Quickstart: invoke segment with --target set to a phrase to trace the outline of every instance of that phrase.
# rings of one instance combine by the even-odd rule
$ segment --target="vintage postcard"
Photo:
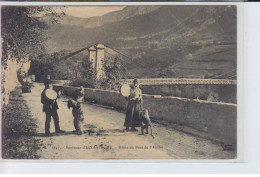
[[[1,118],[2,134],[1,141],[2,159],[33,159],[116,160],[165,159],[170,160],[183,159],[187,160],[198,159],[202,160],[237,159],[237,56],[237,5],[125,5],[84,6],[11,6],[5,5],[1,6],[1,83],[2,87],[1,106],[2,114]]]

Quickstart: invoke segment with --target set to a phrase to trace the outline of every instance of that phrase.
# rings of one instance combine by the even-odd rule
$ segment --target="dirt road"
[[[42,105],[40,101],[40,94],[43,89],[43,85],[36,83],[32,90],[32,93],[22,94],[31,112],[33,118],[37,120],[38,124],[36,139],[37,137],[43,142],[44,146],[38,151],[38,155],[43,159],[216,159],[225,159],[234,158],[234,153],[226,151],[223,151],[221,146],[205,139],[186,134],[168,127],[158,124],[153,124],[154,139],[149,135],[139,135],[140,132],[125,132],[123,127],[124,119],[124,114],[116,111],[88,104],[87,103],[83,105],[83,110],[85,118],[84,122],[86,130],[96,127],[99,131],[92,133],[86,133],[82,135],[77,135],[72,132],[74,129],[72,112],[68,109],[63,97],[57,101],[60,109],[58,111],[60,119],[60,128],[66,131],[64,134],[53,134],[49,137],[44,136],[45,115],[42,111]],[[51,132],[54,132],[53,119],[51,125]]]

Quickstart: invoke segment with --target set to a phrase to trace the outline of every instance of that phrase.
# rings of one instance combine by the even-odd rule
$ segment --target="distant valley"
[[[236,68],[236,17],[236,10],[235,6],[127,6],[123,10],[109,13],[99,17],[92,17],[87,19],[74,17],[65,15],[60,21],[60,24],[52,25],[50,29],[46,31],[45,35],[49,38],[46,44],[49,53],[57,52],[63,50],[67,50],[74,51],[93,44],[102,43],[109,47],[118,51],[126,56],[118,55],[121,63],[135,77],[179,77],[202,78],[216,75],[227,72]],[[44,16],[42,20],[48,20],[48,16]]]

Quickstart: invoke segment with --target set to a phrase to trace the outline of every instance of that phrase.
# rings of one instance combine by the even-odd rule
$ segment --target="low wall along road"
[[[205,132],[212,138],[218,141],[223,142],[229,144],[235,144],[236,140],[237,130],[236,131],[237,123],[237,105],[235,104],[228,103],[212,102],[200,100],[183,98],[177,97],[172,97],[156,95],[147,95],[143,94],[143,107],[149,110],[149,112],[151,119],[162,119],[170,122],[188,126],[200,131]],[[99,104],[103,105],[112,106],[116,108],[121,110],[125,110],[127,105],[126,99],[117,91],[95,89],[85,88],[85,100],[90,101],[94,101]],[[63,89],[64,93],[69,96],[79,87],[71,87],[54,85],[54,89],[57,91]]]

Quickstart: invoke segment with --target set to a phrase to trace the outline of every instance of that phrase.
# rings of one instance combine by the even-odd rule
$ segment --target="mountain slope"
[[[100,42],[114,49],[119,50],[132,59],[132,60],[122,56],[121,60],[134,75],[138,76],[157,77],[162,74],[165,69],[169,70],[168,74],[172,77],[203,77],[206,75],[212,75],[236,68],[236,8],[233,6],[146,6],[144,11],[143,6],[131,6],[123,9],[122,11],[109,13],[101,17],[94,17],[88,20],[86,29],[86,23],[79,25],[72,25],[62,24],[53,26],[46,34],[51,39],[47,42],[51,52],[58,51],[63,49],[76,50],[83,47]],[[95,19],[101,19],[101,23],[97,24]],[[144,66],[148,67],[150,71],[144,68]],[[131,17],[131,12],[134,12]],[[203,66],[204,68],[198,67]]]
[[[65,25],[74,26],[78,26],[86,28],[92,28],[104,25],[104,24],[116,22],[130,18],[136,16],[148,13],[160,8],[160,6],[127,6],[122,10],[108,13],[102,16],[98,16],[87,18],[81,18],[72,16],[67,14],[59,19],[59,23]],[[43,20],[48,21],[52,18],[52,16],[48,14],[40,18]]]

